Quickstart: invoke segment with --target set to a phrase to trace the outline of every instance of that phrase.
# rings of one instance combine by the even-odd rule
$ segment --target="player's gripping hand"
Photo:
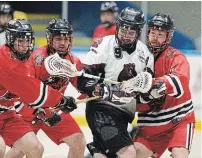
[[[46,122],[46,113],[44,109],[42,108],[38,108],[33,111],[33,115],[35,115],[35,117],[32,121],[32,124],[34,124],[38,121],[40,120],[44,122]]]
[[[140,102],[142,103],[146,103],[151,107],[149,108],[153,111],[159,111],[164,103],[165,102],[166,94],[166,87],[164,82],[160,80],[157,80],[153,85],[148,93],[143,93],[145,94],[141,93],[140,96]]]
[[[74,98],[70,96],[63,96],[62,100],[61,100],[60,104],[57,105],[57,109],[58,108],[63,112],[65,113],[69,113],[78,108],[77,107],[77,106]]]
[[[143,100],[146,102],[144,103],[149,102],[152,100],[156,100],[157,98],[157,100],[161,98],[164,98],[166,93],[166,87],[164,82],[160,80],[157,80],[152,86],[148,93],[141,94],[141,99],[139,100]]]
[[[93,94],[95,96],[100,96],[101,99],[106,100],[111,100],[111,94],[112,96],[111,92],[112,93],[109,85],[108,84],[100,83],[102,84],[97,84],[94,89]]]

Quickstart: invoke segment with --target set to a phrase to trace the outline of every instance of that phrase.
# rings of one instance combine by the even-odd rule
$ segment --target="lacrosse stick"
[[[68,60],[63,59],[59,57],[58,53],[53,54],[55,55],[51,55],[47,57],[44,61],[45,67],[48,73],[51,75],[59,76],[64,77],[68,77],[83,76],[89,78],[91,78],[99,80],[103,80],[103,81],[108,83],[117,84],[121,82],[113,81],[108,79],[102,78],[101,77],[88,74],[82,71],[77,71],[76,66],[73,64]]]
[[[60,58],[58,54],[56,52],[55,54],[47,57],[44,62],[47,72],[51,75],[66,77],[72,77],[79,76],[83,75],[84,77],[98,79],[98,80],[103,79],[103,82],[106,82],[114,84],[120,84],[121,90],[127,93],[129,93],[134,92],[134,91],[143,93],[148,92],[151,87],[152,83],[152,75],[147,72],[142,72],[140,73],[135,77],[126,81],[120,82],[114,81],[107,79],[101,78],[97,76],[92,76],[94,75],[87,74],[81,71],[77,71],[76,67],[68,60],[67,60]]]

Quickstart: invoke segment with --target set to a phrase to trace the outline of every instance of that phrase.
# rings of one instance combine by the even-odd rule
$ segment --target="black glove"
[[[102,84],[98,84],[96,85],[94,90],[93,93],[94,96],[100,96],[100,98],[102,98],[104,100],[111,100],[112,94],[112,92],[109,85],[108,84],[100,83]]]
[[[54,113],[53,111],[52,116],[53,117],[47,118],[47,123],[50,124],[48,125],[52,127],[53,126],[60,122],[62,120],[60,116],[60,115],[55,112]]]
[[[74,98],[69,96],[63,96],[62,100],[61,100],[60,104],[57,105],[57,109],[58,107],[62,112],[67,113],[69,113],[78,108],[77,107],[77,106]]]

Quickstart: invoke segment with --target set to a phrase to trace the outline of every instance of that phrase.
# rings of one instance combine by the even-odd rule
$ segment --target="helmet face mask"
[[[53,54],[57,52],[60,56],[66,56],[70,51],[72,46],[73,38],[72,33],[73,35],[73,30],[69,23],[66,20],[62,19],[54,19],[49,22],[49,25],[46,30],[46,36],[49,49],[49,54]]]
[[[53,35],[52,44],[53,49],[55,49],[56,50],[58,54],[64,55],[68,52],[69,52],[72,46],[73,37],[70,35],[55,35],[54,37]]]
[[[116,23],[116,40],[119,45],[122,49],[127,51],[128,50],[133,51],[136,49],[136,45],[141,33],[143,27],[146,21],[144,19],[144,15],[142,12],[142,11],[127,7],[119,14]]]
[[[168,46],[168,45],[171,41],[173,36],[174,30],[174,26],[173,19],[168,15],[163,15],[165,14],[156,13],[151,19],[148,24],[147,39],[147,43],[148,47],[152,53],[156,56],[160,53],[164,51]]]
[[[119,41],[120,44],[123,45],[133,45],[131,44],[135,43],[137,36],[137,31],[135,30],[131,30],[130,28],[120,27],[119,28],[117,32],[118,36],[117,34],[118,37],[117,37]]]
[[[26,54],[28,50],[32,49],[33,48],[31,36],[26,36],[22,37],[17,37],[14,41],[14,45],[13,47],[15,51],[19,54]]]
[[[34,37],[34,33],[30,24],[27,20],[10,20],[6,27],[5,33],[6,39],[6,45],[14,52],[14,56],[13,57],[22,61],[24,61],[28,59],[32,52],[34,48],[35,41]]]

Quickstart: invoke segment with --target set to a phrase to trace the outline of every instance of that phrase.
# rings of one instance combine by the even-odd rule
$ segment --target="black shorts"
[[[114,154],[124,147],[134,144],[128,132],[127,131],[128,121],[124,116],[121,111],[112,106],[101,103],[94,103],[91,102],[86,104],[86,118],[89,126],[92,132],[94,139],[98,141],[103,147],[106,153]]]

